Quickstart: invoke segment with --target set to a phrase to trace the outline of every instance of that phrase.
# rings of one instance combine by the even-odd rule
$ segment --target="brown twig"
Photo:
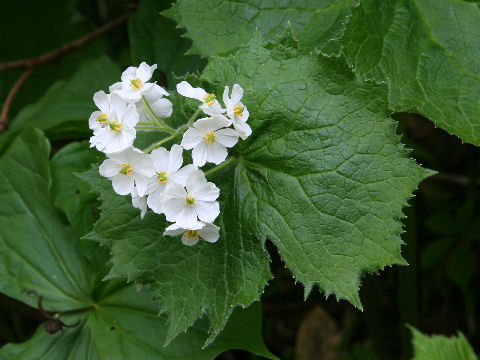
[[[35,68],[41,65],[57,60],[70,52],[81,48],[90,42],[126,22],[132,12],[126,14],[99,28],[84,36],[70,43],[64,45],[52,51],[43,54],[37,57],[18,60],[1,64],[0,65],[0,72],[3,72],[11,70],[26,68]]]
[[[20,88],[33,71],[36,68],[47,63],[55,61],[61,58],[72,51],[80,49],[92,41],[115,28],[121,25],[127,21],[130,15],[135,9],[133,9],[126,14],[101,27],[82,37],[70,43],[64,45],[52,51],[43,54],[37,57],[18,60],[6,63],[0,64],[0,72],[4,72],[10,70],[25,69],[24,73],[19,78],[9,92],[2,109],[0,117],[0,132],[3,132],[8,126],[8,114],[12,103],[15,96],[18,92]]]
[[[0,132],[5,131],[8,126],[8,113],[14,98],[20,88],[33,71],[33,68],[27,68],[23,73],[18,79],[10,90],[8,94],[2,109],[0,117]]]

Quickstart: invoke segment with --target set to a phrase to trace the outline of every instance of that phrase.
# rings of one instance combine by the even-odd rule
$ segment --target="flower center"
[[[157,173],[157,180],[159,183],[163,183],[168,182],[168,173],[166,172],[161,172]]]
[[[133,170],[132,166],[128,163],[124,163],[119,171],[120,174],[127,175],[131,175],[133,171]]]
[[[204,103],[210,106],[214,104],[216,99],[215,95],[211,93],[208,93],[204,95],[203,100]]]
[[[195,205],[196,200],[194,196],[191,195],[187,195],[185,198],[185,203],[187,206],[191,206]]]
[[[212,131],[211,131],[207,133],[204,138],[205,142],[209,143],[213,143],[215,142],[217,138],[214,132]]]
[[[115,133],[119,133],[120,132],[122,128],[122,124],[117,120],[116,120],[112,122],[108,122],[108,124],[110,128],[111,131]]]
[[[101,114],[97,117],[96,121],[101,125],[102,125],[102,126],[107,124],[108,123],[108,119],[109,119],[107,114],[103,113],[99,113]]]
[[[236,107],[235,105],[233,109],[234,111],[234,115],[240,117],[243,115],[243,110],[244,112],[245,107],[240,105],[236,105]]]
[[[138,78],[136,79],[130,80],[130,86],[136,90],[138,90],[143,86],[143,82]]]
[[[187,231],[184,236],[190,239],[193,239],[199,242],[200,238],[198,234],[198,230],[187,230]]]

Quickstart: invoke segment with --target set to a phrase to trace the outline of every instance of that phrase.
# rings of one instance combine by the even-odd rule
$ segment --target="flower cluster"
[[[215,184],[207,181],[204,173],[200,168],[207,163],[220,164],[225,161],[228,155],[227,148],[233,147],[240,139],[246,139],[251,133],[251,129],[247,122],[249,115],[247,108],[242,104],[243,90],[237,83],[233,85],[231,95],[229,87],[225,86],[223,95],[224,109],[213,93],[207,93],[203,88],[193,88],[186,80],[177,85],[177,91],[180,95],[201,101],[199,107],[188,124],[184,133],[179,129],[173,129],[163,119],[171,116],[173,109],[172,104],[166,97],[170,94],[154,82],[150,82],[156,67],[142,63],[138,68],[130,67],[122,73],[121,81],[110,86],[110,94],[100,91],[94,94],[93,100],[99,110],[92,113],[88,123],[94,134],[90,140],[92,146],[105,153],[108,157],[100,166],[99,171],[101,175],[111,180],[114,191],[121,195],[131,195],[133,206],[141,210],[141,219],[145,216],[148,208],[158,214],[164,214],[167,221],[174,223],[166,228],[164,235],[176,236],[182,235],[181,240],[184,245],[192,246],[202,239],[208,242],[216,242],[219,237],[219,227],[213,224],[220,212],[218,200],[220,190]],[[143,130],[170,132],[172,136],[160,141],[143,151],[132,146],[138,132]],[[170,150],[159,146],[169,140],[183,135],[181,143],[173,145]],[[192,150],[193,164],[183,165],[183,150]],[[196,115],[202,111],[206,116],[196,120]]]

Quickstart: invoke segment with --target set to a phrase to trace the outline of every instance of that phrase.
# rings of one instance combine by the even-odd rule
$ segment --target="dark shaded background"
[[[302,285],[295,283],[270,243],[269,250],[273,260],[272,269],[275,279],[270,282],[263,297],[263,314],[264,336],[268,347],[282,359],[340,359],[344,360],[411,359],[410,336],[405,324],[413,325],[423,332],[450,335],[460,330],[467,336],[477,353],[480,352],[480,333],[477,322],[479,309],[478,291],[480,280],[477,264],[480,257],[479,240],[480,236],[479,179],[480,149],[468,144],[462,144],[458,138],[434,127],[430,121],[419,116],[410,114],[394,114],[405,143],[412,151],[412,155],[420,164],[440,172],[422,183],[406,212],[403,254],[411,266],[387,268],[377,274],[366,274],[361,289],[361,298],[365,309],[362,313],[346,302],[338,302],[333,298],[326,299],[317,290],[304,302]],[[24,1],[0,1],[0,63],[35,56],[47,52],[84,35],[135,8],[138,1],[90,0],[74,0]],[[130,57],[127,28],[124,24],[81,49],[71,53],[60,60],[38,68],[26,82],[14,99],[10,112],[10,120],[24,106],[35,101],[57,80],[70,77],[83,60],[107,54],[122,68],[133,65]],[[25,341],[44,319],[39,312],[1,294],[0,299],[0,344]],[[0,73],[0,100],[2,104],[21,71]],[[255,359],[259,358],[241,351],[230,351],[221,355],[218,359]],[[69,140],[53,141],[53,150],[62,147]],[[156,74],[159,82],[165,85],[167,75],[160,72]]]

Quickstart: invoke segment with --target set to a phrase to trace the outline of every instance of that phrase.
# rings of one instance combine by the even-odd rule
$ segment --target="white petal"
[[[89,128],[92,130],[96,130],[94,129],[98,128],[102,126],[97,122],[97,119],[101,113],[100,111],[96,111],[92,113],[89,119]]]
[[[228,105],[226,104],[230,102],[229,93],[229,87],[227,86],[225,86],[223,96],[223,100],[226,107]]]
[[[248,107],[244,107],[244,108],[241,119],[244,123],[245,122],[248,120],[249,116],[249,112],[247,108]],[[243,106],[245,105],[241,104],[239,105]]]
[[[127,83],[129,83],[130,80],[136,79],[136,72],[137,68],[132,66],[130,66],[123,72],[121,78],[122,82]]]
[[[207,161],[213,163],[217,165],[225,161],[226,157],[228,156],[228,152],[225,146],[222,145],[218,142],[213,142],[215,143],[208,144],[206,149],[207,155]]]
[[[110,94],[111,93],[113,93],[122,89],[122,82],[119,82],[115,83],[109,87]]]
[[[186,206],[183,198],[168,199],[164,198],[163,211],[165,214],[167,221],[173,222],[177,222]]]
[[[175,183],[185,186],[186,184],[187,179],[192,172],[198,170],[198,167],[197,167],[192,164],[189,164],[174,173],[169,174],[169,179]]]
[[[133,88],[132,87],[127,85],[128,86],[123,86],[122,89],[116,92],[121,98],[128,102],[131,102],[135,103],[141,100],[142,93],[138,90]]]
[[[165,98],[161,98],[149,103],[153,111],[158,117],[162,118],[166,118],[170,117],[173,111],[173,104],[167,99]]]
[[[220,191],[218,187],[214,183],[208,182],[195,182],[192,187],[188,189],[195,197],[197,199],[201,201],[214,201],[218,198]]]
[[[160,148],[154,149],[151,153],[151,157],[154,164],[155,170],[157,172],[162,172],[167,171],[168,173],[169,156],[169,152],[164,148],[162,147],[158,147]]]
[[[206,163],[208,155],[208,144],[203,141],[199,143],[193,148],[192,155],[193,163],[195,166],[202,167]]]
[[[186,233],[182,236],[181,241],[184,245],[188,246],[192,246],[196,245],[199,241],[200,240],[193,239],[186,236],[187,233],[185,232]]]
[[[120,195],[126,195],[132,192],[132,191],[134,187],[134,179],[132,175],[128,175],[118,174],[117,175],[113,177],[112,182],[113,187],[116,193]]]
[[[136,71],[136,78],[138,78],[144,83],[148,82],[151,78],[154,71],[157,67],[157,65],[155,64],[151,66],[148,65],[144,62],[142,62]]]
[[[193,128],[189,128],[184,134],[180,145],[185,149],[188,150],[193,148],[203,140],[203,138],[204,134],[197,129]]]
[[[147,178],[139,174],[134,171],[132,175],[133,176],[135,181],[135,185],[137,192],[139,196],[143,196],[146,194],[147,190],[147,184],[148,186]]]
[[[244,140],[251,135],[252,131],[250,127],[246,122],[240,121],[234,121],[233,124],[235,129],[241,138]]]
[[[148,91],[144,93],[144,95],[149,103],[154,101],[164,96],[168,96],[170,94],[162,87],[156,84],[154,84]]]
[[[188,229],[194,226],[197,222],[197,216],[196,207],[194,206],[188,206],[184,205],[184,207],[182,211],[176,220],[176,221],[180,227],[181,226],[187,229]]]
[[[110,178],[114,176],[119,174],[119,169],[120,171],[121,166],[117,161],[110,159],[105,159],[101,165],[100,164],[99,171],[100,175]]]
[[[224,146],[229,148],[234,146],[238,141],[238,135],[236,131],[232,129],[228,128],[229,129],[221,129],[216,131],[215,134],[217,137],[217,141]]]
[[[127,109],[127,104],[126,102],[121,100],[120,101],[114,100],[116,101],[112,102],[112,116],[120,121],[124,116]]]
[[[187,230],[179,226],[175,223],[165,229],[165,232],[163,233],[164,237],[166,235],[173,236],[177,236],[184,233]]]
[[[110,102],[109,96],[103,91],[99,91],[94,94],[93,99],[94,102],[97,107],[98,108],[99,108],[101,112],[106,113],[108,114],[109,110],[109,100]]]
[[[170,199],[181,199],[183,205],[187,193],[184,187],[180,185],[176,184],[175,184],[171,186],[170,186],[166,189],[164,195],[167,202]]]
[[[206,95],[206,91],[204,89],[200,88],[193,88],[188,82],[184,81],[180,82],[182,83],[177,84],[176,89],[177,87],[177,92],[181,95],[185,97],[193,98],[198,100],[203,101],[203,97]]]
[[[169,154],[168,167],[167,171],[169,174],[175,172],[181,168],[183,162],[183,158],[182,153],[183,153],[183,149],[180,145],[174,144],[171,149]]]
[[[122,118],[119,118],[123,126],[131,127],[135,127],[139,120],[139,115],[136,108],[135,104],[131,103],[127,106],[125,113],[124,113]]]
[[[164,203],[164,199],[163,195],[160,191],[156,191],[147,196],[147,203],[148,207],[152,209],[155,213],[160,214],[164,213],[163,207]]]
[[[232,90],[231,99],[233,104],[238,104],[243,96],[244,93],[243,90],[240,85],[236,84],[234,84]]]
[[[211,105],[207,105],[205,104],[200,106],[200,109],[206,114],[212,116],[219,115],[225,112],[225,109],[222,108],[218,101],[215,101],[215,103]]]
[[[219,203],[216,201],[196,201],[195,207],[199,218],[202,221],[209,223],[213,222],[218,216],[220,212]]]
[[[143,219],[147,211],[147,202],[145,197],[139,197],[137,192],[135,188],[134,188],[131,194],[132,198],[132,205],[136,208],[141,210],[141,215],[140,213],[141,219]]]
[[[219,239],[219,232],[220,228],[219,227],[215,225],[207,222],[203,228],[199,230],[199,236],[204,240],[208,242],[214,243],[215,242]]]
[[[203,118],[196,121],[193,125],[194,128],[196,128],[202,132],[202,138],[207,132],[219,130],[218,129],[226,127],[230,125],[230,121],[223,116],[221,115],[217,115],[209,118]]]

